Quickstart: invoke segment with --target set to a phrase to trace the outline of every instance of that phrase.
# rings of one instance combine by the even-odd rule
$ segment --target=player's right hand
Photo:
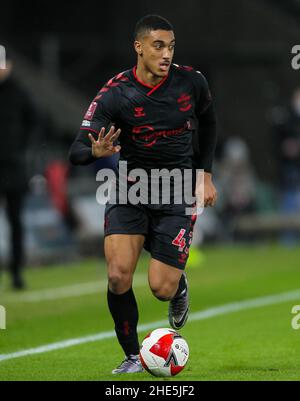
[[[107,134],[104,137],[105,131],[105,127],[101,128],[97,141],[91,133],[88,134],[90,140],[92,145],[92,153],[93,157],[97,158],[113,156],[112,155],[119,152],[122,146],[117,145],[115,147],[113,143],[119,136],[122,130],[118,129],[115,133],[115,128],[116,127],[112,126]]]

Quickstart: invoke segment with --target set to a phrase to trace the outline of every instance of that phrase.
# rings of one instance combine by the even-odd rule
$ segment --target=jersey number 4
[[[179,247],[179,251],[182,252],[184,250],[186,243],[186,239],[184,237],[186,230],[182,228],[176,237],[172,242],[172,244]]]

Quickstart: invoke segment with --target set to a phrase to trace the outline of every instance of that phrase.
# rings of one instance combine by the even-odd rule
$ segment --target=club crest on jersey
[[[134,113],[134,117],[138,118],[140,117],[144,117],[146,115],[143,107],[135,107],[134,109],[135,115]]]
[[[181,112],[185,112],[191,109],[192,105],[190,102],[191,98],[191,96],[187,94],[183,93],[185,94],[181,94],[179,98],[178,97],[177,102],[179,105],[179,109]]]

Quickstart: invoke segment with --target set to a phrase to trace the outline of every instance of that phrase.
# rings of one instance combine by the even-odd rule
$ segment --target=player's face
[[[174,53],[175,39],[173,31],[159,30],[153,30],[143,37],[143,38],[140,42],[140,46],[141,58],[144,65],[152,74],[159,77],[163,77],[167,75],[171,65]]]

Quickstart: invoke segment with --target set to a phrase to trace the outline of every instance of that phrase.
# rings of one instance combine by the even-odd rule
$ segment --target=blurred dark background
[[[27,164],[31,196],[43,195],[51,200],[66,188],[62,201],[71,204],[66,208],[58,206],[59,202],[49,202],[59,213],[66,231],[63,242],[60,229],[51,231],[45,217],[43,234],[48,248],[50,242],[56,250],[65,242],[70,246],[70,253],[63,250],[59,257],[80,252],[87,254],[92,251],[90,238],[98,237],[102,222],[102,211],[96,221],[91,210],[95,212],[96,166],[81,168],[70,168],[67,163],[67,152],[90,101],[105,82],[119,72],[132,67],[136,63],[133,47],[133,29],[137,20],[147,14],[159,14],[169,19],[175,28],[176,44],[174,63],[191,65],[205,74],[209,81],[215,101],[218,116],[219,136],[215,166],[215,180],[220,193],[219,204],[215,211],[207,211],[199,224],[198,244],[204,241],[278,240],[288,244],[298,244],[300,201],[300,118],[293,108],[292,99],[300,80],[300,70],[294,70],[291,65],[293,46],[299,44],[300,32],[300,0],[229,0],[225,2],[215,0],[159,1],[70,2],[30,1],[24,2],[13,0],[1,4],[0,44],[6,46],[13,60],[15,75],[33,99],[37,113],[37,129],[28,150]],[[56,182],[56,174],[67,177],[58,190],[51,186],[51,180]],[[40,231],[34,240],[27,240],[27,249],[37,250],[36,243],[41,240]],[[39,255],[38,260],[43,260],[44,251]],[[32,201],[28,208],[35,211]]]
[[[102,84],[118,72],[134,65],[135,59],[132,43],[132,34],[135,22],[146,13],[158,13],[169,19],[175,27],[177,44],[174,62],[196,66],[208,76],[216,99],[222,137],[229,135],[240,135],[246,139],[260,174],[267,179],[274,179],[275,160],[270,151],[272,139],[268,134],[267,110],[275,104],[287,103],[292,91],[299,82],[299,73],[291,69],[291,48],[299,39],[300,2],[295,0],[281,1],[248,0],[210,1],[136,1],[132,0],[128,2],[83,2],[65,3],[29,1],[25,5],[19,1],[4,2],[1,6],[1,41],[10,45],[31,66],[58,80],[69,89],[76,91],[84,106]],[[73,123],[62,125],[73,136],[81,119],[81,115],[69,116]]]

